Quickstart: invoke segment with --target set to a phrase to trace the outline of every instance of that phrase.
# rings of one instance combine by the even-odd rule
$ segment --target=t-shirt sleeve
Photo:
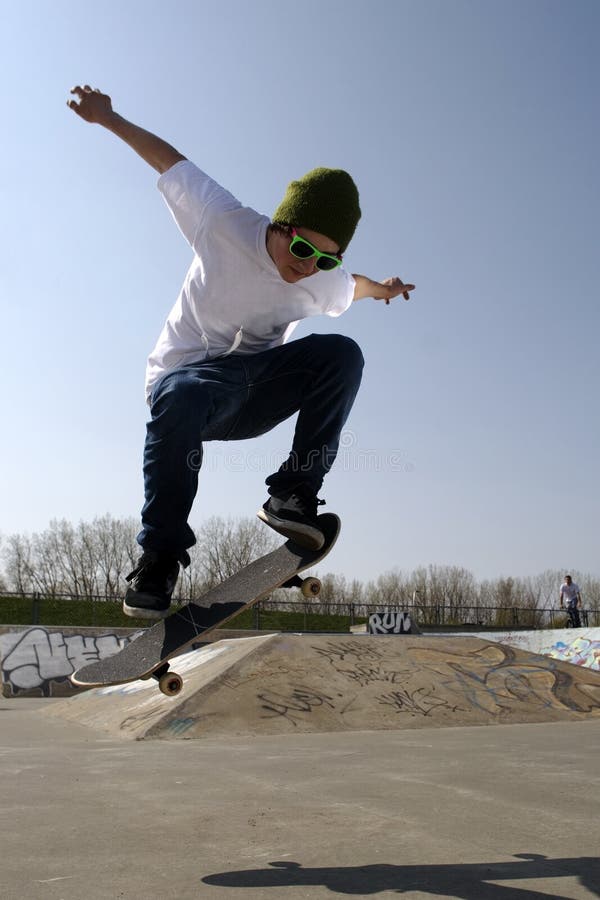
[[[325,277],[333,277],[336,279],[333,292],[333,297],[326,311],[327,315],[335,317],[340,315],[346,311],[353,301],[355,285],[355,281],[351,274],[340,265],[335,271],[327,273],[323,273]]]
[[[198,253],[201,245],[202,237],[212,217],[222,212],[233,210],[241,207],[241,203],[231,194],[189,160],[182,160],[163,173],[158,180],[158,187],[180,230],[193,249]]]

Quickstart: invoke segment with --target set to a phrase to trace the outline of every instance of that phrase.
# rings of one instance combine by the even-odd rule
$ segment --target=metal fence
[[[371,614],[392,611],[405,611],[422,627],[430,629],[440,628],[463,629],[531,629],[560,628],[569,625],[566,611],[555,608],[493,607],[450,605],[445,603],[422,605],[397,602],[370,604],[341,601],[268,599],[257,604],[244,616],[242,628],[314,631],[339,631],[366,621]],[[0,596],[0,624],[21,625],[44,625],[129,626],[148,623],[126,617],[121,610],[121,599],[95,595],[85,597],[61,593],[50,596],[37,592],[26,594],[2,592]],[[600,609],[585,609],[581,611],[581,624],[585,627],[600,627]],[[178,600],[174,608],[188,601]]]
[[[264,601],[254,606],[255,625],[256,629],[274,612],[302,613],[306,620],[318,615],[324,619],[345,619],[350,626],[365,622],[371,614],[384,612],[399,611],[409,614],[413,620],[421,626],[430,629],[439,628],[476,630],[481,629],[546,629],[570,627],[570,620],[566,610],[551,608],[532,609],[514,606],[506,607],[454,606],[440,604],[426,607],[394,602],[373,604],[338,602],[292,601],[286,602]],[[581,626],[586,627],[600,627],[600,609],[581,609],[580,614]]]

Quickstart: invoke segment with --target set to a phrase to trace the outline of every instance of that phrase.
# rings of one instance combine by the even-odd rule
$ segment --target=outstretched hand
[[[113,114],[111,99],[108,95],[102,93],[97,89],[93,89],[88,85],[74,87],[70,92],[79,98],[79,102],[72,100],[67,101],[67,105],[78,115],[86,121],[92,123],[105,124]]]
[[[384,299],[387,306],[391,300],[401,294],[405,300],[410,300],[410,291],[415,290],[415,285],[411,284],[405,284],[398,276],[385,279],[381,282],[382,290],[374,299]]]

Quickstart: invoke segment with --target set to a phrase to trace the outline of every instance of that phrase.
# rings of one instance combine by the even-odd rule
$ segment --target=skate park
[[[393,900],[600,900],[600,567],[598,563],[598,222],[598,116],[600,3],[392,0],[371,3],[179,2],[84,3],[5,3],[2,264],[3,439],[0,444],[0,795],[2,830],[0,900]],[[339,516],[341,536],[317,571],[321,595],[274,594],[168,660],[182,690],[165,697],[153,677],[82,689],[71,676],[134,648],[156,615],[201,598],[292,534],[318,539],[318,515]],[[413,617],[408,629],[382,627],[394,610]],[[582,592],[563,592],[568,577]]]
[[[534,632],[512,636],[517,647],[482,635],[228,634],[216,638],[176,660],[185,685],[178,698],[163,697],[152,680],[78,692],[70,696],[20,696],[11,689],[1,701],[5,813],[4,897],[169,897],[385,896],[484,898],[585,898],[598,896],[600,880],[596,827],[597,746],[600,735],[600,673],[588,667],[521,648],[537,639]],[[566,628],[552,635],[553,647],[582,639]],[[588,628],[585,641],[597,648],[600,631]]]

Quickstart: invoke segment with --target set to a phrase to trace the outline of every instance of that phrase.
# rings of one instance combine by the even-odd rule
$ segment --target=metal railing
[[[452,605],[445,603],[424,605],[393,602],[361,603],[332,600],[287,600],[269,599],[256,604],[245,616],[243,628],[314,631],[321,630],[339,631],[366,621],[371,614],[387,611],[406,611],[422,628],[431,629],[473,630],[484,629],[541,629],[565,627],[569,621],[566,611],[555,608],[531,608],[516,606],[501,606],[493,607]],[[50,596],[37,592],[30,593],[0,592],[0,625],[44,625],[131,626],[140,624],[122,614],[120,598],[94,595],[85,598],[65,593],[57,593]],[[600,609],[584,609],[580,611],[582,627],[600,627]],[[176,600],[175,608],[188,600]]]
[[[555,608],[541,608],[533,609],[515,606],[506,607],[454,606],[440,604],[424,607],[411,604],[385,603],[372,604],[340,602],[298,601],[281,602],[273,601],[263,601],[254,607],[255,627],[259,630],[272,612],[302,612],[305,619],[314,616],[326,618],[345,618],[350,626],[365,622],[371,614],[392,611],[406,612],[423,628],[431,629],[436,628],[457,630],[462,629],[468,630],[493,629],[501,630],[514,629],[546,629],[571,627],[567,611]],[[581,609],[580,614],[582,627],[600,627],[600,609]]]

